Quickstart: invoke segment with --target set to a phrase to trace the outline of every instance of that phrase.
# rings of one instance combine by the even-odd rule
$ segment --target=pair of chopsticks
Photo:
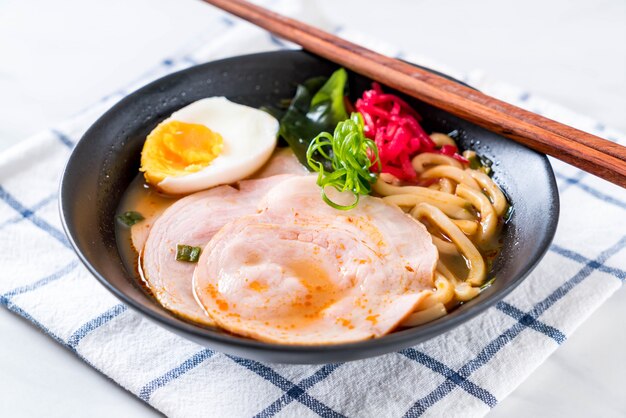
[[[522,109],[406,63],[380,54],[303,23],[242,0],[203,0],[206,2],[246,20],[327,59],[466,120],[523,144],[535,150],[552,156],[588,172],[626,188],[626,148],[620,145]]]

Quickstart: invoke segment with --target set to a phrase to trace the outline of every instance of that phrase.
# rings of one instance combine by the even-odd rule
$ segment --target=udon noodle
[[[431,153],[422,153],[413,158],[412,165],[418,175],[420,185],[403,185],[397,178],[383,173],[373,187],[374,191],[386,201],[399,207],[426,226],[440,255],[435,274],[435,288],[403,323],[405,327],[420,325],[446,315],[449,310],[477,296],[486,283],[491,261],[497,254],[500,245],[499,236],[509,204],[499,187],[481,168],[473,169],[466,164],[446,155]],[[438,146],[457,144],[450,136],[435,132],[431,137]],[[469,160],[477,158],[474,151],[464,151],[463,156]]]

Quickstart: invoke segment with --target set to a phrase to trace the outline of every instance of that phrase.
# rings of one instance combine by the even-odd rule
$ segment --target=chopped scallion
[[[468,159],[469,163],[469,167],[474,170],[479,169],[481,166],[479,159],[477,155],[473,155]]]
[[[182,244],[177,244],[177,248],[176,259],[177,261],[190,262],[194,263],[198,261],[201,252],[201,248]]]
[[[488,175],[492,175],[492,168],[493,162],[488,158],[477,154],[469,158],[469,167],[472,169],[481,171]]]
[[[504,223],[509,222],[513,214],[514,210],[514,209],[513,205],[509,205],[509,206],[503,217]]]
[[[126,226],[129,227],[145,219],[144,218],[140,213],[139,213],[135,211],[127,211],[122,214],[117,216],[117,220]]]
[[[480,286],[480,289],[481,291],[491,286],[494,282],[496,278],[494,276],[486,282]]]

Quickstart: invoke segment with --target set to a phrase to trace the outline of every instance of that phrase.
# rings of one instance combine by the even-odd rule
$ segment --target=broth
[[[140,255],[150,229],[158,217],[179,198],[163,195],[145,183],[144,175],[140,173],[132,181],[123,196],[117,211],[117,216],[127,211],[134,211],[140,213],[145,219],[129,228],[116,220],[115,232],[117,247],[123,263],[128,273],[135,277],[143,290],[151,293],[141,273]]]

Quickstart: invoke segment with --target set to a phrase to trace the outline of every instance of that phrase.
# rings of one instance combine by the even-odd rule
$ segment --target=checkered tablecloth
[[[78,261],[62,231],[57,208],[57,192],[60,173],[73,147],[87,127],[114,103],[148,81],[175,70],[222,57],[291,46],[255,28],[217,13],[209,31],[136,82],[106,97],[67,122],[27,140],[0,155],[0,304],[30,321],[82,359],[155,408],[170,416],[346,416],[482,416],[513,390],[561,344],[596,309],[626,280],[626,191],[552,159],[561,197],[561,219],[554,243],[543,261],[516,291],[489,311],[444,335],[414,347],[376,358],[340,364],[298,366],[260,363],[215,352],[174,335],[134,313],[103,289]],[[624,137],[601,124],[547,102],[519,88],[493,81],[479,72],[464,75],[421,56],[375,42],[343,28],[339,34],[391,55],[451,74],[496,97],[623,144]],[[280,7],[292,8],[295,2],[285,2]],[[29,252],[20,251],[27,244]]]

